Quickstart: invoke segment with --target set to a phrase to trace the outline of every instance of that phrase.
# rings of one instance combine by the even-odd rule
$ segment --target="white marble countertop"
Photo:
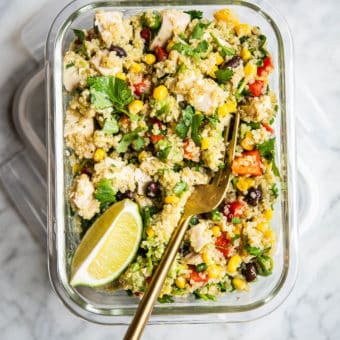
[[[259,320],[241,324],[195,325],[170,325],[148,326],[143,339],[213,339],[242,339],[261,340],[265,338],[278,340],[293,339],[303,340],[340,339],[340,272],[339,268],[340,258],[340,183],[339,179],[340,157],[340,147],[324,145],[322,154],[316,150],[301,150],[310,156],[309,167],[320,186],[319,198],[320,202],[319,216],[307,232],[302,235],[300,242],[300,270],[295,288],[287,300],[273,313]],[[121,339],[126,327],[120,326],[100,326],[89,323],[78,318],[67,311],[52,291],[48,280],[45,254],[41,247],[34,241],[0,185],[0,258],[1,268],[0,291],[0,338],[5,340],[10,339],[33,340],[85,339]],[[339,84],[340,64],[340,2],[336,0],[326,0],[322,2],[314,0],[272,0],[273,5],[285,16],[293,32],[296,54],[296,66],[298,81],[306,83],[330,119],[335,118],[339,114],[340,100]],[[6,105],[10,93],[20,77],[13,72],[24,63],[27,68],[32,66],[32,62],[28,62],[29,57],[20,42],[19,31],[24,22],[49,0],[8,1],[0,0],[0,26],[2,33],[0,40],[1,51],[0,56],[1,65],[0,80],[0,105]],[[12,126],[4,114],[0,120],[0,161],[4,160],[9,152],[18,149],[17,136],[11,132]]]

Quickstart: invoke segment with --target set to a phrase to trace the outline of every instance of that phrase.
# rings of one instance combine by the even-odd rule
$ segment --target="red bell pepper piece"
[[[158,62],[166,60],[168,56],[168,54],[165,49],[159,46],[158,45],[155,49],[155,51],[157,59]]]
[[[247,151],[243,152],[241,156],[235,158],[232,164],[232,171],[234,174],[241,175],[245,175],[258,176],[262,175],[261,162],[261,158],[260,154],[258,150],[255,150],[251,151]]]
[[[248,84],[250,92],[251,92],[252,96],[257,97],[262,95],[264,91],[264,81],[260,80],[257,80],[250,84]]]
[[[136,96],[141,97],[143,93],[144,93],[146,88],[145,79],[142,79],[142,81],[134,85],[134,92]]]
[[[231,243],[229,239],[227,239],[226,234],[227,233],[224,233],[216,239],[215,243],[216,249],[217,249],[226,257],[228,257],[230,250]]]
[[[205,274],[199,273],[193,268],[195,267],[191,267],[190,279],[196,282],[200,282],[205,283],[209,280],[208,276]]]
[[[274,129],[268,124],[266,123],[262,123],[262,125],[268,132],[273,133],[274,133]]]
[[[164,138],[164,136],[162,135],[151,135],[150,137],[153,143],[156,143]]]
[[[272,62],[272,60],[270,56],[267,56],[263,61],[263,66],[258,67],[257,71],[257,75],[262,77],[265,76],[269,75],[269,73],[271,73],[274,68],[274,66]]]
[[[240,201],[235,201],[226,204],[223,209],[223,213],[227,218],[228,222],[231,222],[234,216],[235,217],[241,217],[243,213],[244,204]]]

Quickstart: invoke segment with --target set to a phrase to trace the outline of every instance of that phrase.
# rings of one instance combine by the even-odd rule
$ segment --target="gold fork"
[[[177,226],[173,232],[171,238],[159,264],[152,278],[148,288],[139,304],[138,308],[132,321],[125,335],[124,340],[138,340],[140,338],[163,286],[164,282],[178,251],[188,227],[191,217],[197,215],[209,212],[218,207],[222,202],[227,192],[229,185],[231,176],[231,165],[234,158],[237,141],[239,123],[240,119],[239,113],[235,114],[232,136],[227,154],[225,168],[218,171],[211,184],[197,186],[194,191],[188,199],[184,208],[184,212]],[[227,142],[229,135],[229,127],[225,134],[225,141]]]

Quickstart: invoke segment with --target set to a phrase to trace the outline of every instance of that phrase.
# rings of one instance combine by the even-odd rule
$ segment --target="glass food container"
[[[97,9],[123,11],[126,17],[148,8],[159,9],[172,7],[187,10],[194,9],[204,11],[204,17],[211,19],[214,12],[218,9],[228,7],[237,13],[241,21],[259,26],[267,38],[268,49],[272,53],[275,70],[270,78],[270,87],[278,96],[279,110],[275,125],[277,133],[276,153],[278,166],[281,174],[281,189],[271,226],[277,233],[277,247],[273,274],[268,277],[262,277],[252,285],[249,293],[230,293],[220,297],[216,302],[196,300],[192,297],[179,299],[173,304],[156,304],[149,323],[194,323],[239,322],[258,318],[272,311],[282,303],[293,287],[297,271],[297,208],[295,175],[296,158],[293,107],[293,65],[292,44],[287,24],[269,5],[262,1],[240,1],[212,0],[208,5],[206,0],[176,1],[140,1],[142,0],[96,2],[84,0],[76,0],[63,9],[53,23],[48,36],[46,50],[46,83],[48,114],[48,185],[49,189],[48,206],[48,258],[50,279],[55,291],[66,306],[74,313],[92,322],[107,324],[128,324],[139,301],[137,297],[129,297],[124,291],[110,292],[85,287],[75,288],[69,285],[69,272],[70,260],[78,241],[78,235],[74,231],[72,217],[68,214],[67,189],[71,179],[65,151],[63,134],[64,114],[68,99],[63,90],[63,57],[74,37],[73,28],[87,29],[93,25],[93,17]]]

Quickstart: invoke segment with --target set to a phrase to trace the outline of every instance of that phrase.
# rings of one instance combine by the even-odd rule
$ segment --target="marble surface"
[[[340,186],[339,175],[340,161],[339,140],[331,143],[325,138],[314,139],[299,149],[315,181],[311,195],[318,195],[320,204],[317,218],[300,239],[300,269],[295,288],[287,300],[273,313],[257,321],[241,324],[149,326],[146,330],[143,339],[220,339],[257,340],[268,338],[279,340],[291,339],[328,340],[340,339],[340,267]],[[120,339],[126,329],[122,326],[99,326],[84,321],[68,312],[51,290],[48,280],[45,254],[41,247],[34,241],[0,185],[0,261],[1,267],[0,290],[0,339],[43,340],[76,339]],[[314,0],[271,0],[272,4],[286,17],[294,35],[298,84],[305,83],[319,102],[328,119],[335,122],[331,128],[337,129],[340,100],[339,80],[340,68],[340,2],[336,0],[326,0],[322,2]],[[32,68],[34,64],[20,42],[19,36],[20,28],[47,0],[8,1],[0,0],[0,26],[2,33],[0,37],[0,60],[1,64],[0,81],[0,162],[2,162],[21,147],[6,112],[13,89],[19,84],[22,74]],[[300,103],[301,109],[306,105],[311,103]],[[322,146],[322,154],[318,148]],[[325,119],[320,113],[320,119]]]

